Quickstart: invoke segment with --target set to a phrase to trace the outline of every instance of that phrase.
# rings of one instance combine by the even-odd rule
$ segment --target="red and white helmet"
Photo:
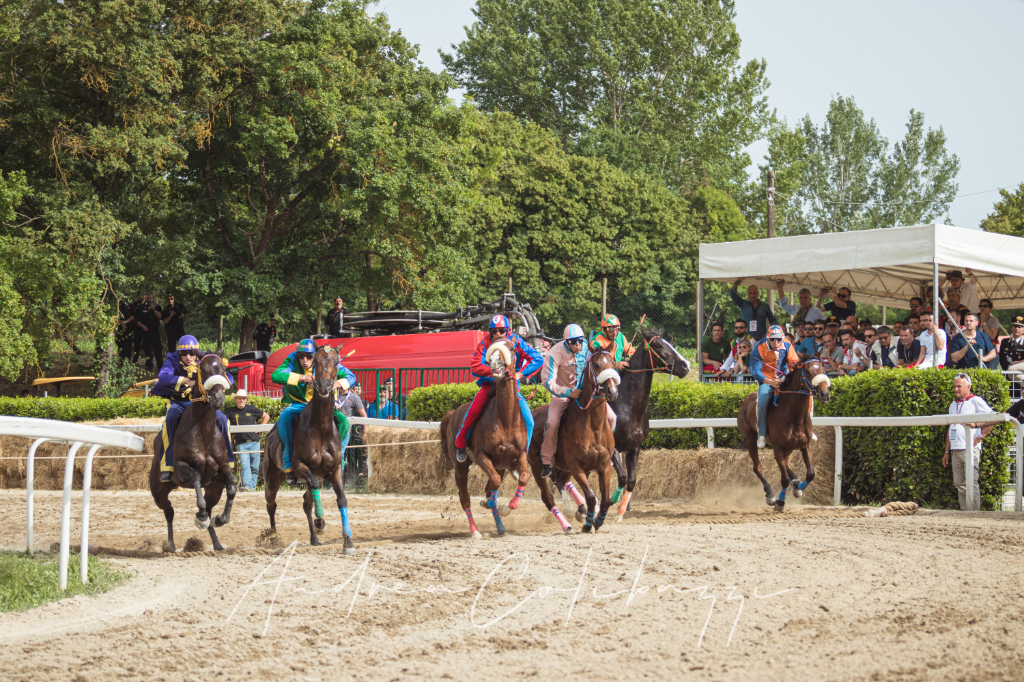
[[[489,328],[491,329],[500,328],[507,330],[510,328],[510,324],[508,318],[503,315],[495,315],[491,318]]]
[[[785,333],[782,327],[778,325],[772,325],[769,329],[767,333],[767,339],[779,339],[781,340],[785,338]]]

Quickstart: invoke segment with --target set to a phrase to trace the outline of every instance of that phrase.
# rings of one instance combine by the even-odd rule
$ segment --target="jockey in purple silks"
[[[465,416],[464,421],[456,437],[456,457],[459,462],[464,462],[467,458],[466,448],[473,426],[484,410],[494,383],[491,370],[485,359],[488,348],[496,342],[504,341],[509,345],[514,360],[513,365],[517,382],[537,372],[541,367],[543,359],[539,352],[528,344],[519,336],[510,330],[509,319],[503,315],[494,315],[490,321],[490,334],[479,342],[471,362],[470,369],[471,373],[478,378],[477,383],[480,388]],[[527,448],[531,442],[534,425],[532,413],[525,399],[518,394],[521,413],[527,429]]]

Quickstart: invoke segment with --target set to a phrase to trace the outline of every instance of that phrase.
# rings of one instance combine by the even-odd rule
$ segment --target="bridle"
[[[607,397],[604,387],[597,383],[597,376],[594,371],[591,361],[594,356],[603,354],[610,355],[610,353],[605,350],[594,352],[588,352],[585,363],[586,367],[585,371],[594,382],[594,390],[585,406],[580,405],[578,398],[573,399],[578,407],[584,411],[588,409],[595,398],[603,398],[607,402]],[[581,374],[581,380],[577,383],[577,388],[580,388],[584,382]]]
[[[200,397],[190,397],[190,402],[205,402],[208,398],[208,392],[205,388],[204,384],[202,368],[202,362],[208,358],[212,358],[223,365],[223,360],[218,356],[212,353],[208,353],[197,360],[196,367],[196,384],[200,393]]]
[[[817,362],[817,360],[802,361],[793,366],[793,372],[799,371],[802,383],[805,390],[796,390],[798,391],[776,389],[776,394],[780,394],[784,393],[804,395],[814,398],[814,387],[808,379],[805,370],[806,366],[812,362]]]

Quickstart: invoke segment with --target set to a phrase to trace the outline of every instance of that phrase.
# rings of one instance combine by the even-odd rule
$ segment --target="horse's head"
[[[689,374],[691,367],[690,363],[679,353],[673,345],[661,337],[662,329],[655,331],[642,331],[645,344],[645,351],[650,351],[660,359],[663,365],[652,360],[650,364],[654,370],[666,369],[670,374],[683,379]]]
[[[820,362],[817,358],[810,357],[802,363],[802,378],[804,383],[809,386],[812,393],[816,398],[826,403],[829,401],[830,395],[829,391],[830,385],[830,380],[826,374],[824,369]]]
[[[338,373],[338,368],[340,361],[337,351],[329,345],[325,345],[318,348],[313,360],[313,382],[314,390],[320,398],[327,398],[331,396]]]
[[[497,341],[490,346],[487,351],[485,356],[485,360],[490,368],[494,379],[499,379],[508,374],[513,374],[514,372],[512,353],[507,342],[503,341]]]
[[[199,361],[199,377],[206,395],[206,399],[210,406],[220,411],[223,407],[225,402],[225,391],[231,385],[226,368],[221,358],[214,354],[207,354]]]
[[[613,356],[605,350],[592,353],[589,359],[589,369],[594,379],[596,390],[604,394],[608,400],[615,401],[618,396],[618,388],[621,378],[616,369],[616,364]]]

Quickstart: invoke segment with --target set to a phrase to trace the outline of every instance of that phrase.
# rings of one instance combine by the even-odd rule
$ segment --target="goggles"
[[[190,355],[193,356],[198,356],[198,350],[192,349],[186,349],[178,351],[179,356],[182,357]]]
[[[313,354],[305,352],[301,352],[297,354],[297,358],[301,360],[302,359],[311,359],[315,356]]]
[[[508,333],[508,329],[503,327],[496,327],[491,329],[491,332],[494,333],[506,334]]]
[[[574,345],[579,344],[583,344],[585,340],[581,337],[578,337],[574,338],[568,339],[568,343]]]

